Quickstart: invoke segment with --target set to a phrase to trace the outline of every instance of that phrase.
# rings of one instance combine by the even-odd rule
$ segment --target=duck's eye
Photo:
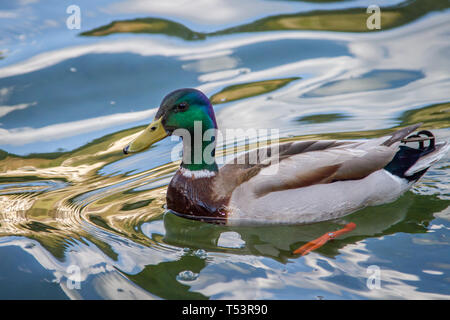
[[[179,111],[184,111],[188,109],[189,105],[187,103],[183,102],[181,103],[176,106],[176,110]]]

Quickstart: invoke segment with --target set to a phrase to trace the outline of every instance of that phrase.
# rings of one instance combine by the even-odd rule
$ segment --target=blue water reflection
[[[292,254],[293,250],[328,231],[338,228],[337,220],[305,226],[226,227],[182,219],[165,210],[165,189],[178,164],[172,153],[180,141],[165,139],[145,152],[124,157],[121,148],[152,119],[164,94],[181,87],[196,87],[215,99],[215,108],[219,128],[278,128],[281,139],[353,139],[378,137],[394,127],[421,122],[441,139],[449,139],[450,48],[448,38],[450,6],[444,1],[377,1],[384,13],[381,31],[365,30],[366,8],[372,1],[283,1],[267,0],[202,2],[125,0],[78,1],[82,14],[81,30],[66,29],[68,1],[44,1],[13,1],[0,3],[0,261],[0,298],[97,299],[448,299],[450,295],[448,241],[450,227],[449,156],[428,171],[419,184],[393,204],[364,209],[344,219],[358,224],[354,231],[301,258]],[[381,288],[369,289],[367,268],[374,265],[381,269]],[[71,288],[70,265],[80,267],[80,288]],[[229,152],[226,140],[217,152]]]

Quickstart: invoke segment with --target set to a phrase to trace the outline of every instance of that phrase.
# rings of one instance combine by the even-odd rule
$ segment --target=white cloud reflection
[[[252,34],[244,38],[224,38],[219,41],[214,39],[199,43],[195,46],[186,46],[186,41],[176,40],[170,40],[133,37],[116,40],[110,40],[100,41],[90,44],[64,48],[39,54],[27,60],[8,66],[0,68],[0,78],[15,76],[43,69],[57,64],[67,60],[89,54],[100,54],[131,53],[146,56],[153,56],[160,55],[168,57],[175,57],[181,60],[193,60],[199,57],[211,58],[215,56],[224,56],[223,51],[232,53],[232,49],[242,46],[269,41],[288,39],[317,39],[317,33],[311,32],[273,32],[269,33]],[[328,32],[325,32],[321,35],[321,39],[349,41],[353,35]]]
[[[124,113],[120,113],[94,118],[51,125],[39,128],[31,128],[5,129],[0,128],[0,144],[7,145],[21,145],[38,141],[45,141],[56,140],[85,133],[99,130],[110,127],[132,122],[140,121],[153,116],[156,111],[155,109],[151,109],[143,111]]]
[[[29,106],[33,106],[37,104],[37,102],[32,102],[34,103],[27,103],[19,104],[11,106],[0,106],[0,118],[11,112],[18,110],[22,110],[28,108]]]
[[[252,0],[243,1],[239,0],[202,0],[190,1],[182,0],[160,1],[131,0],[117,2],[108,6],[103,11],[112,14],[131,14],[135,13],[144,14],[148,14],[154,16],[168,16],[186,20],[209,27],[245,21],[262,15],[292,12],[295,7],[300,8],[298,4],[286,2],[279,2]]]

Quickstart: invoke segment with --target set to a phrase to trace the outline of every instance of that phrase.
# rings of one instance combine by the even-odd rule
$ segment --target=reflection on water
[[[0,247],[0,298],[101,299],[208,299],[421,298],[450,298],[448,239],[450,227],[448,157],[431,169],[416,187],[392,204],[364,209],[343,219],[357,224],[356,230],[299,259],[291,251],[328,231],[337,229],[341,220],[302,226],[226,227],[183,219],[165,211],[165,189],[179,163],[171,161],[171,151],[178,141],[164,140],[142,153],[123,158],[122,149],[152,119],[163,95],[179,87],[198,87],[213,99],[220,128],[279,128],[282,140],[371,138],[385,134],[397,127],[423,121],[425,129],[433,129],[440,140],[450,138],[448,7],[448,1],[382,2],[382,31],[371,32],[365,29],[366,1],[273,1],[253,0],[246,4],[222,1],[208,2],[209,15],[199,15],[194,6],[188,9],[175,3],[165,6],[152,2],[131,0],[114,3],[79,1],[84,17],[81,31],[65,29],[65,7],[54,3],[0,4]],[[382,279],[380,290],[367,289],[367,266],[380,266]],[[70,265],[80,267],[81,289],[71,288]],[[233,153],[226,141],[218,149],[218,155]],[[29,16],[35,17],[24,24],[18,23]]]

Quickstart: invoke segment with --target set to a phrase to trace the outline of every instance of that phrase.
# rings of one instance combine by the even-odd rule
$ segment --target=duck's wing
[[[251,188],[256,197],[261,197],[271,192],[304,187],[316,184],[324,184],[336,181],[362,179],[372,173],[385,167],[393,158],[397,152],[400,141],[421,125],[417,124],[402,129],[389,136],[368,140],[347,141],[331,140],[291,142],[251,151],[237,158],[232,162],[227,164],[220,170],[222,179],[218,181],[223,192],[230,193],[238,186],[246,182],[246,188]]]
[[[271,192],[304,187],[316,184],[320,184],[329,183],[337,181],[361,179],[386,166],[393,158],[397,150],[397,147],[379,145],[379,146],[368,147],[356,142],[352,144],[340,145],[319,150],[304,152],[284,157],[280,157],[279,162],[273,162],[266,167],[261,168],[257,175],[248,180],[257,198]]]

